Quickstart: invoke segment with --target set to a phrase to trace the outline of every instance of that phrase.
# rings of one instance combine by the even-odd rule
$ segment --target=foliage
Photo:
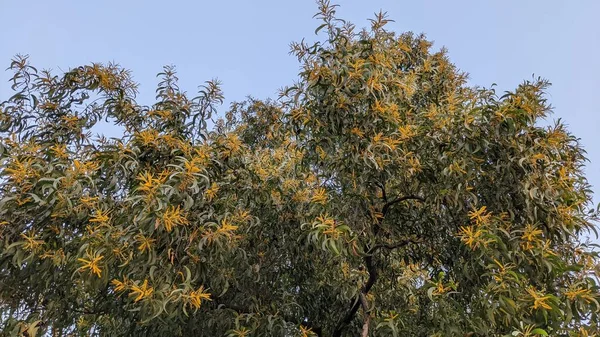
[[[598,254],[593,244],[582,242],[582,235],[595,230],[590,188],[583,174],[584,151],[560,121],[547,128],[538,125],[551,111],[544,94],[548,81],[529,81],[499,97],[493,89],[468,87],[465,75],[450,63],[444,50],[433,52],[425,37],[407,33],[398,35],[384,29],[389,20],[381,13],[372,20],[370,29],[356,32],[353,25],[335,17],[335,6],[321,0],[318,15],[326,39],[310,45],[302,42],[291,45],[303,68],[296,84],[283,90],[278,101],[250,100],[232,105],[225,118],[209,124],[223,98],[217,81],[208,81],[193,99],[179,89],[173,67],[164,68],[154,104],[148,108],[135,102],[136,86],[129,73],[115,64],[81,66],[59,76],[33,68],[24,56],[12,61],[14,95],[0,105],[0,311],[3,336],[66,335],[337,336],[593,336],[599,324]],[[123,136],[109,139],[93,133],[102,119],[119,126]]]

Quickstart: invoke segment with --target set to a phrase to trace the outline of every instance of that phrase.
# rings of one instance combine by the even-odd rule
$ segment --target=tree
[[[208,81],[192,99],[179,89],[174,69],[167,66],[160,76],[156,103],[148,107],[135,102],[136,87],[127,71],[114,64],[81,66],[59,76],[33,68],[24,56],[12,61],[14,95],[0,105],[0,313],[3,336],[65,335],[338,336],[593,336],[599,325],[598,254],[594,244],[584,242],[582,234],[595,232],[596,213],[591,206],[591,191],[583,173],[584,151],[559,120],[547,128],[539,125],[551,110],[543,93],[549,82],[537,78],[499,97],[493,89],[468,87],[465,75],[449,62],[445,51],[432,52],[427,38],[408,33],[398,35],[384,29],[388,19],[381,13],[372,20],[370,29],[356,32],[353,25],[335,17],[335,6],[321,0],[318,15],[327,37],[315,44],[297,43],[291,46],[303,67],[296,84],[283,90],[278,100],[234,103],[224,118],[210,124],[223,97],[217,81]],[[120,138],[96,136],[94,126],[105,119],[123,130]]]

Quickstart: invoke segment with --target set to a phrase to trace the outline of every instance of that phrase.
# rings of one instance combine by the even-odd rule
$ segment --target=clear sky
[[[223,80],[227,101],[242,100],[247,94],[259,98],[276,97],[277,89],[292,82],[296,77],[299,68],[296,59],[288,54],[290,42],[306,37],[313,40],[317,22],[311,17],[317,10],[312,0],[236,0],[199,1],[109,0],[96,1],[68,0],[0,0],[0,67],[8,67],[11,57],[18,53],[29,54],[35,67],[62,70],[88,63],[114,61],[131,70],[140,87],[142,104],[151,103],[157,81],[155,75],[166,64],[177,65],[182,89],[192,92],[204,81],[216,77]],[[472,85],[488,86],[497,82],[499,90],[510,90],[533,74],[549,79],[553,84],[548,97],[555,108],[554,118],[562,118],[576,136],[580,137],[591,161],[587,167],[587,173],[596,193],[596,202],[600,201],[600,107],[597,100],[600,95],[600,0],[438,0],[413,1],[392,0],[339,0],[339,16],[349,20],[361,27],[367,25],[367,19],[382,8],[395,21],[389,27],[397,32],[407,31],[422,32],[435,42],[434,47],[448,47],[451,60],[469,74]],[[0,100],[9,96],[8,72],[0,72]]]

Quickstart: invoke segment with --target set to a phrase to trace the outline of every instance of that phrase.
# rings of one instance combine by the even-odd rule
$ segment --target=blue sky
[[[92,62],[114,61],[131,70],[140,87],[142,103],[151,103],[157,81],[155,75],[166,64],[177,65],[182,89],[192,92],[204,81],[216,77],[223,81],[227,101],[240,100],[250,94],[258,98],[275,97],[277,89],[292,82],[296,77],[299,66],[295,58],[289,55],[289,43],[305,37],[312,39],[317,23],[312,17],[317,8],[312,0],[246,0],[194,1],[106,0],[102,1],[48,0],[0,0],[0,67],[8,67],[11,57],[18,53],[30,54],[32,63],[39,68],[50,68],[57,71]],[[600,0],[487,0],[427,0],[423,1],[377,0],[340,0],[339,16],[355,23],[360,27],[367,25],[366,19],[382,8],[395,21],[389,27],[397,32],[405,31],[424,32],[438,47],[447,46],[451,60],[470,75],[471,84],[485,86],[497,82],[499,90],[510,90],[533,74],[549,79],[553,84],[548,98],[555,108],[554,118],[562,118],[576,136],[580,137],[591,161],[587,167],[587,173],[596,193],[596,202],[600,201],[600,146],[600,120],[599,105],[596,100],[600,93],[600,24],[597,17],[600,12]],[[8,72],[0,72],[0,100],[9,96]]]

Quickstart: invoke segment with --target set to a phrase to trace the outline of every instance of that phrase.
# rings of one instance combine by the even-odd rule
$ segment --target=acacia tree
[[[250,100],[234,104],[224,118],[207,127],[223,97],[216,80],[207,82],[193,99],[179,89],[174,69],[168,66],[160,75],[156,104],[144,107],[135,101],[136,86],[127,71],[115,65],[94,64],[75,68],[59,76],[33,68],[24,56],[12,61],[14,95],[0,105],[0,320],[4,336],[65,335],[332,336],[593,336],[599,324],[598,257],[593,245],[584,243],[581,235],[595,230],[590,188],[583,174],[584,151],[560,121],[549,127],[538,126],[551,110],[543,94],[548,82],[537,79],[499,97],[494,90],[468,87],[465,75],[450,63],[444,51],[432,52],[425,36],[389,33],[383,13],[372,19],[370,29],[356,32],[354,26],[335,17],[335,6],[321,0],[318,16],[327,37],[313,45],[299,43],[291,45],[303,68],[295,85],[285,89],[277,101]],[[100,120],[107,120],[122,129],[121,137],[108,139],[92,132]]]

